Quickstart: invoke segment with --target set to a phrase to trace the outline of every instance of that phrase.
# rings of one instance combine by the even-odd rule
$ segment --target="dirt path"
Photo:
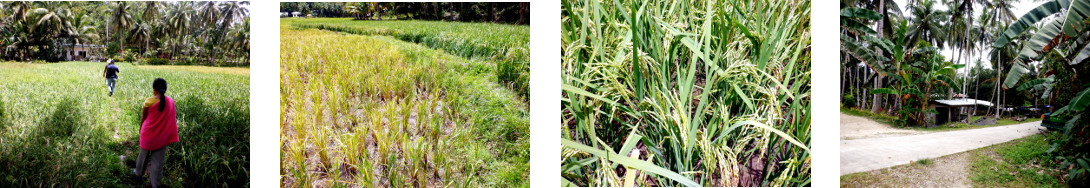
[[[848,115],[841,113],[840,116],[840,135],[841,140],[845,140],[880,137],[906,135],[923,134],[927,132],[913,130],[907,130],[894,128],[884,124],[862,117]]]
[[[968,171],[974,152],[964,152],[933,159],[930,164],[923,164],[917,163],[909,165],[898,166],[886,169],[868,171],[862,174],[857,174],[861,177],[847,178],[842,178],[841,187],[971,187],[971,181],[968,177]]]
[[[1012,125],[956,131],[950,131],[922,134],[868,138],[848,140],[842,138],[840,147],[841,175],[885,168],[908,163],[915,160],[927,158],[935,158],[1004,142],[1038,133],[1044,129],[1038,121]]]

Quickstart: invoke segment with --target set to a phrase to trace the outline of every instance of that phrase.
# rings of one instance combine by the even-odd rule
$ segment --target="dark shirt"
[[[108,65],[106,68],[106,77],[109,78],[117,78],[117,73],[121,71],[119,69],[117,66],[113,65]]]

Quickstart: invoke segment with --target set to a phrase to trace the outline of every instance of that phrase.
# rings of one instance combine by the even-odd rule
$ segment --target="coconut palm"
[[[91,44],[99,37],[97,29],[93,25],[91,16],[84,14],[82,15],[77,15],[71,18],[71,27],[68,35],[70,38],[73,50],[76,45],[84,45]]]
[[[110,21],[107,31],[107,41],[109,41],[111,36],[110,32],[115,30],[115,34],[122,36],[116,37],[122,39],[117,43],[119,43],[120,49],[124,49],[125,44],[124,39],[127,38],[124,31],[129,29],[132,24],[132,17],[130,11],[131,6],[127,2],[121,1],[123,2],[117,2],[113,4],[109,11],[111,12]]]

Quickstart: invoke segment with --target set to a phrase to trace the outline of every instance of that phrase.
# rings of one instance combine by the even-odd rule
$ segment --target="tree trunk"
[[[996,80],[995,93],[994,91],[995,99],[995,103],[997,111],[996,112],[995,117],[997,121],[999,117],[1001,110],[1001,106],[1000,101],[1001,99],[999,95],[1000,86],[1000,82],[1002,77],[1002,58],[1001,54],[999,54],[998,57],[999,60],[996,65],[997,65]],[[1000,53],[1002,53],[1002,49],[1000,49],[999,52]]]
[[[879,21],[877,29],[877,34],[879,38],[884,37],[883,30],[885,19],[888,19],[887,15],[887,11],[885,9],[885,0],[879,0],[879,6],[878,10],[881,11],[882,18]],[[877,113],[881,105],[881,98],[880,94],[873,94],[873,98],[871,110],[872,113]],[[878,89],[883,87],[881,81],[883,77],[881,74],[876,71],[876,80],[874,80],[873,89]],[[875,46],[878,56],[884,56],[879,47]]]
[[[498,23],[499,21],[499,19],[497,18],[495,13],[497,12],[496,6],[496,2],[490,2],[489,5],[490,5],[489,18],[493,23]]]

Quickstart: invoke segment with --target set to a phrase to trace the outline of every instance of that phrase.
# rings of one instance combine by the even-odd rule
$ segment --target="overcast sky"
[[[1046,2],[1047,1],[1037,2],[1033,2],[1033,0],[1021,0],[1014,4],[1013,11],[1016,20],[1029,11]],[[969,64],[962,70],[966,70],[970,67],[975,66],[975,61],[986,54],[988,50],[984,50],[977,53],[970,58],[962,59],[962,63],[969,62]],[[954,49],[946,48],[941,51],[948,61],[954,62],[956,57],[954,53]],[[906,8],[908,4],[906,0],[894,0],[900,7],[903,13],[909,14]],[[941,3],[935,3],[937,10],[947,10],[947,7]],[[986,59],[981,59],[985,67],[990,67],[990,62]],[[984,8],[981,5],[976,5],[974,10],[980,10]],[[982,11],[977,11],[973,13],[974,17],[980,15]]]

